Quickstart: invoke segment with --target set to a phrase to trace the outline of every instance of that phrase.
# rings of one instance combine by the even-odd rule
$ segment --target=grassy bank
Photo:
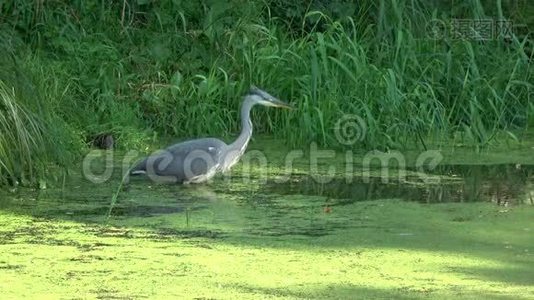
[[[11,1],[0,5],[2,48],[10,55],[3,58],[0,79],[8,91],[15,90],[15,95],[3,93],[3,98],[26,108],[14,111],[0,106],[7,118],[0,124],[6,133],[23,113],[42,123],[40,134],[60,147],[46,147],[24,139],[24,135],[37,136],[30,128],[20,128],[12,138],[0,139],[0,148],[10,153],[0,157],[2,178],[39,173],[31,169],[47,170],[29,157],[43,157],[43,161],[66,165],[83,151],[94,137],[104,133],[113,134],[119,147],[139,149],[157,137],[234,136],[239,130],[237,111],[242,96],[253,83],[294,104],[299,110],[290,113],[258,109],[253,115],[256,132],[274,135],[294,147],[314,141],[322,146],[335,148],[398,149],[415,144],[422,146],[459,136],[463,144],[477,148],[486,147],[499,137],[517,140],[530,123],[533,73],[531,66],[533,50],[528,34],[532,24],[532,3],[519,1],[472,2],[452,5],[444,1],[360,1],[357,6],[348,1],[329,2],[259,1],[199,1],[191,3],[176,1],[126,1],[112,2]],[[481,40],[474,35],[455,36],[450,26],[454,19],[509,21],[516,25],[505,35],[492,34]],[[359,143],[341,143],[335,130],[344,116],[358,117],[343,128],[357,131]],[[46,158],[35,149],[57,153]],[[431,24],[446,24],[445,31],[440,30]],[[21,147],[31,155],[16,155]],[[11,69],[25,76],[14,78]]]

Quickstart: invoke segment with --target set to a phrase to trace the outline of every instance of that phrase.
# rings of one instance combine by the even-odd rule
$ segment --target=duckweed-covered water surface
[[[256,169],[245,175],[236,173],[226,178],[218,177],[208,184],[187,186],[154,184],[144,179],[132,180],[124,186],[110,212],[110,201],[119,183],[119,173],[106,183],[94,184],[79,175],[70,175],[64,187],[35,190],[23,189],[2,195],[0,210],[0,286],[8,298],[47,295],[53,298],[149,298],[160,297],[211,298],[384,298],[455,297],[476,298],[480,296],[522,298],[534,297],[534,235],[531,189],[533,168],[528,165],[505,164],[501,165],[441,165],[423,178],[408,168],[405,178],[392,176],[386,180],[379,176],[355,177],[350,182],[338,176],[319,182],[308,172],[295,172],[285,177],[272,171],[262,178]]]

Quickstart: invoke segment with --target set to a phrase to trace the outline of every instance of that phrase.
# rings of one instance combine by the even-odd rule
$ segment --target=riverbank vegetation
[[[497,140],[521,141],[532,122],[532,45],[533,5],[527,1],[468,1],[459,3],[446,1],[325,1],[160,1],[140,0],[108,1],[15,1],[0,3],[0,112],[0,180],[2,184],[36,184],[56,169],[67,168],[87,150],[93,138],[103,134],[112,134],[119,148],[141,149],[161,137],[233,136],[240,129],[237,113],[241,98],[251,84],[255,84],[294,104],[298,109],[289,113],[257,109],[253,117],[256,132],[277,136],[292,147],[301,147],[312,141],[329,148],[399,149],[455,142],[476,149],[487,147]],[[346,115],[357,116],[358,143],[342,144],[335,133],[336,123]],[[455,23],[459,20],[468,20],[467,31],[458,32]],[[490,32],[475,26],[479,20],[490,20]]]

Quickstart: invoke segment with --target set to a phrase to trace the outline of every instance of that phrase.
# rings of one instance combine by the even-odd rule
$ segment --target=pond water
[[[533,294],[534,246],[532,222],[532,165],[443,165],[425,174],[409,169],[404,175],[394,170],[385,176],[384,170],[363,170],[349,180],[337,175],[327,180],[301,171],[290,175],[271,170],[263,177],[257,169],[242,175],[237,172],[228,177],[217,177],[207,184],[185,186],[156,184],[142,178],[133,179],[122,188],[110,211],[111,200],[120,182],[119,171],[110,180],[96,185],[78,174],[70,174],[64,185],[40,190],[22,189],[0,194],[0,286],[7,298],[47,296],[54,298],[119,298],[123,299],[164,297],[209,299],[262,298],[352,298],[357,294],[364,298],[398,298],[399,294],[411,298],[426,298],[429,294],[439,298],[469,298],[506,296],[514,299]]]
[[[265,185],[264,190],[268,192],[286,195],[300,194],[305,195],[318,195],[327,197],[331,199],[345,199],[344,203],[349,202],[395,198],[426,203],[461,202],[485,201],[503,205],[525,203],[534,204],[534,200],[530,196],[533,180],[532,176],[534,170],[533,166],[501,164],[503,165],[446,165],[440,166],[430,174],[424,176],[412,175],[399,176],[395,175],[389,178],[379,177],[353,178],[348,182],[344,179],[333,179],[326,183],[320,183],[310,176],[296,176],[283,183],[271,181]]]
[[[327,180],[304,174],[294,174],[282,179],[276,176],[270,179],[251,176],[244,177],[234,176],[227,178],[217,177],[207,184],[195,185],[174,185],[154,184],[148,179],[133,179],[121,190],[117,201],[110,210],[111,199],[119,180],[115,179],[103,184],[94,184],[81,178],[73,179],[63,190],[53,189],[19,192],[0,202],[0,208],[39,216],[100,223],[110,222],[117,225],[138,224],[167,231],[178,227],[188,234],[196,230],[199,236],[226,233],[264,235],[323,235],[337,228],[343,228],[359,222],[352,213],[358,202],[388,199],[396,199],[430,204],[454,202],[488,202],[504,206],[524,204],[533,204],[533,165],[444,165],[423,176],[412,170],[407,170],[406,175],[400,176],[393,171],[387,178],[375,171],[372,176],[356,177],[350,179],[334,177]]]

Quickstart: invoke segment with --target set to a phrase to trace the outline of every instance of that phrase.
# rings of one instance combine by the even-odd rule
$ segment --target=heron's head
[[[250,99],[256,104],[265,105],[263,106],[279,107],[291,109],[293,108],[292,106],[284,102],[264,91],[254,86],[252,86],[249,92],[246,97]]]

